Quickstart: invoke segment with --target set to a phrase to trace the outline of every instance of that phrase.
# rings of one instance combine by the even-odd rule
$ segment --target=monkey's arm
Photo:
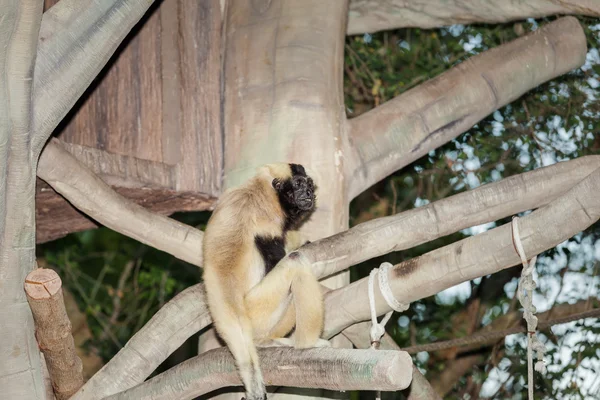
[[[311,242],[304,239],[303,235],[298,231],[289,231],[286,236],[286,243],[285,248],[286,254],[296,250],[302,246]]]

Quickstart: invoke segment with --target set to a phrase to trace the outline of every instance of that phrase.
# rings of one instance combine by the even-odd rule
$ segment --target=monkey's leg
[[[289,324],[293,321],[291,317],[295,314],[295,347],[300,348],[312,347],[317,343],[323,328],[323,320],[324,308],[320,285],[311,270],[311,265],[306,259],[300,259],[298,253],[292,253],[289,258],[283,260],[258,284],[246,294],[245,301],[249,316],[257,333],[257,338],[273,337],[271,333],[289,332]],[[294,314],[287,310],[281,310],[281,305],[287,301],[290,292],[291,292],[294,309]]]
[[[246,312],[242,296],[232,299],[225,299],[220,296],[220,293],[212,293],[213,297],[218,302],[212,302],[214,307],[211,312],[217,331],[226,343],[235,360],[243,383],[246,391],[246,400],[262,400],[266,399],[266,391],[257,353],[253,340],[253,330],[251,322]]]

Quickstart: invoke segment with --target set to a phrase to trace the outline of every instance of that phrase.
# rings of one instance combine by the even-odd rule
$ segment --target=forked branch
[[[348,122],[351,147],[347,175],[350,184],[349,193],[351,199],[380,180],[454,138],[495,110],[513,101],[527,91],[547,81],[582,65],[585,60],[587,50],[585,37],[582,27],[574,17],[564,17],[514,41],[490,50],[473,57],[435,78]]]

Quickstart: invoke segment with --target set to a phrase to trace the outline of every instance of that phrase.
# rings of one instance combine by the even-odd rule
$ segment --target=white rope
[[[381,264],[379,268],[374,268],[369,275],[368,286],[368,294],[370,306],[372,326],[370,330],[371,346],[374,349],[378,349],[380,344],[381,337],[385,334],[385,326],[393,314],[393,311],[388,312],[379,324],[377,320],[377,314],[375,306],[374,291],[374,278],[377,273],[380,292],[392,310],[400,312],[404,311],[409,308],[409,304],[400,303],[395,297],[389,284],[388,274],[393,265],[387,262]],[[380,391],[376,391],[376,400],[380,400],[381,396]]]
[[[514,216],[512,222],[512,228],[513,242],[523,265],[523,269],[521,275],[518,285],[517,292],[518,299],[524,308],[523,316],[527,323],[528,351],[527,350],[528,364],[528,394],[530,400],[534,400],[533,393],[534,386],[533,381],[533,351],[536,351],[537,361],[535,365],[535,370],[545,374],[546,368],[544,358],[545,348],[544,344],[537,338],[536,331],[538,320],[535,315],[536,309],[532,301],[533,292],[537,287],[532,275],[537,257],[535,255],[528,263],[521,241],[518,226],[518,217]]]

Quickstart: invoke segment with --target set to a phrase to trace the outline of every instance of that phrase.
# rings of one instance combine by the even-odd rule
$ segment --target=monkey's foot
[[[257,344],[258,347],[293,347],[294,343],[292,339],[286,338],[277,338],[275,339],[266,339],[259,342]]]
[[[315,344],[314,347],[330,347],[332,346],[330,342],[328,340],[322,339],[319,338]]]

